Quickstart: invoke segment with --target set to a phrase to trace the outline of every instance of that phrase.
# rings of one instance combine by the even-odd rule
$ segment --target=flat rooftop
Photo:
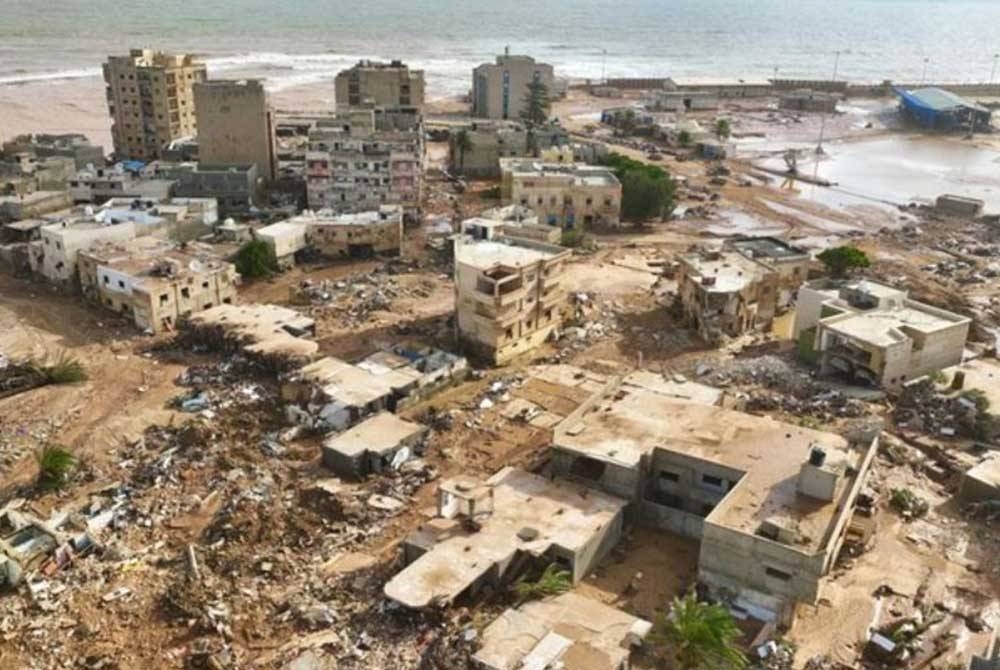
[[[516,609],[509,609],[484,629],[481,649],[474,656],[475,661],[485,667],[512,670],[516,668],[534,669],[560,667],[570,670],[615,670],[625,666],[630,654],[629,644],[640,642],[651,630],[652,623],[571,591],[554,597],[527,603]]]
[[[224,270],[233,266],[216,256],[210,246],[195,242],[190,242],[183,248],[169,241],[148,236],[144,236],[125,242],[98,242],[82,253],[97,260],[101,265],[133,277],[177,278]]]
[[[318,345],[315,341],[304,339],[302,335],[314,332],[315,321],[293,310],[281,306],[269,304],[254,304],[240,305],[223,304],[194,314],[187,320],[195,328],[219,328],[229,337],[240,340],[248,353],[266,355],[280,355],[299,358],[310,358],[318,352]]]
[[[382,412],[341,433],[333,435],[324,440],[323,447],[351,457],[359,456],[366,452],[385,453],[393,450],[401,443],[426,430],[424,426],[400,418],[389,412]]]
[[[602,186],[614,186],[620,183],[613,171],[605,167],[578,163],[569,164],[565,163],[549,163],[528,159],[507,158],[501,160],[501,171],[509,172],[518,177],[533,177],[540,178],[553,177],[565,179],[573,178],[575,183],[583,185]]]
[[[717,254],[690,254],[682,257],[697,277],[715,277],[714,284],[709,285],[701,284],[703,290],[712,293],[726,293],[740,291],[756,281],[761,279],[770,271],[759,263],[739,253],[733,252],[721,252]]]
[[[301,368],[295,375],[297,380],[312,383],[321,388],[327,397],[349,407],[361,407],[404,389],[415,383],[422,375],[416,369],[406,367],[391,369],[387,367],[374,365],[354,365],[330,356],[315,361]]]
[[[996,487],[1000,487],[1000,456],[995,456],[988,458],[968,471],[966,476],[992,485]]]
[[[623,387],[601,399],[582,416],[568,421],[556,430],[553,447],[628,469],[637,468],[643,458],[659,450],[718,465],[742,474],[735,485],[709,515],[706,520],[753,535],[765,519],[786,518],[795,524],[804,542],[796,547],[804,551],[815,551],[820,548],[837,512],[837,501],[848,482],[854,479],[846,468],[834,502],[824,502],[800,494],[797,490],[798,473],[815,445],[824,448],[830,468],[857,464],[863,456],[838,435],[812,430],[710,405],[682,400],[637,387]]]
[[[768,258],[778,260],[801,257],[807,258],[811,255],[805,250],[791,245],[777,238],[771,237],[754,237],[733,240],[729,243],[731,247],[753,258]]]
[[[924,333],[930,333],[950,327],[967,320],[962,316],[921,309],[920,304],[913,301],[906,301],[906,306],[893,309],[877,309],[840,316],[829,317],[821,321],[825,328],[847,337],[880,347],[887,347],[909,339],[904,329],[908,328]]]
[[[469,243],[457,243],[455,251],[456,262],[482,270],[488,270],[498,266],[520,268],[551,260],[569,251],[554,247],[550,251],[540,247],[528,246],[507,241],[476,241]]]
[[[410,608],[423,608],[437,602],[449,603],[498,565],[508,563],[519,551],[542,557],[555,545],[577,553],[612,523],[625,507],[625,501],[574,483],[549,479],[541,476],[507,467],[484,483],[493,490],[493,513],[476,518],[482,527],[476,532],[465,531],[458,527],[455,534],[439,542],[390,580],[385,587],[386,596]],[[532,539],[523,539],[529,529]]]
[[[403,212],[402,207],[395,205],[386,205],[377,210],[363,212],[339,214],[327,209],[315,211],[307,211],[282,223],[293,225],[301,225],[306,224],[323,225],[361,226],[379,223],[400,223]]]

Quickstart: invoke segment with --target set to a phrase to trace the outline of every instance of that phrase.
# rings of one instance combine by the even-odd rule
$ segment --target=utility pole
[[[992,85],[994,82],[998,63],[998,59],[1000,59],[1000,54],[993,54],[993,60],[990,78],[989,83]]]
[[[603,85],[607,85],[606,70],[606,64],[607,50],[602,48],[602,75],[601,80]]]
[[[920,83],[923,85],[925,81],[926,77],[927,68],[929,60],[926,56],[923,60],[923,65]]]
[[[822,147],[825,133],[825,126],[827,117],[825,113],[821,119],[821,127],[817,146],[814,152],[818,155],[824,154],[824,152]],[[835,83],[838,74],[839,62],[841,51],[837,50],[835,53],[835,60],[832,78],[831,77],[831,82]]]

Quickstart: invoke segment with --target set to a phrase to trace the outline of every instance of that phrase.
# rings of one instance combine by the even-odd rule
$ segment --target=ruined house
[[[96,244],[78,254],[78,267],[80,286],[85,297],[127,317],[140,329],[153,332],[174,330],[180,320],[198,312],[235,301],[239,277],[234,265],[217,257],[209,246],[198,243],[189,243],[183,247],[148,236],[121,243],[109,242]]]
[[[377,474],[389,468],[401,452],[412,453],[421,446],[426,437],[427,428],[419,424],[402,419],[389,412],[383,411],[342,432],[331,435],[322,444],[322,463],[340,477],[360,479],[372,474]]]
[[[971,320],[958,314],[910,299],[907,292],[867,280],[839,280],[821,279],[802,286],[798,295],[793,335],[798,339],[800,355],[816,363],[823,374],[839,374],[855,382],[897,389],[907,382],[961,362]]]
[[[291,309],[271,304],[247,304],[243,305],[223,304],[194,314],[182,322],[181,340],[189,345],[198,345],[224,352],[240,352],[252,359],[270,368],[281,371],[300,366],[314,358],[318,351],[318,344],[310,338],[315,337],[315,321]]]
[[[257,231],[257,236],[271,248],[280,268],[294,266],[296,254],[307,249],[331,258],[370,258],[377,255],[396,256],[401,253],[403,234],[403,209],[395,205],[385,205],[371,211],[348,214],[337,214],[330,210],[308,211],[289,219],[269,225]]]

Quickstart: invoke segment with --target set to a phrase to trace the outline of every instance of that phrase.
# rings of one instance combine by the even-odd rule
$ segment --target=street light
[[[925,57],[923,60],[923,65],[920,83],[924,85],[927,70],[927,66],[929,62],[929,58]]]
[[[824,114],[821,119],[821,127],[817,146],[815,150],[815,154],[823,154],[824,152],[822,147],[825,133],[826,115]],[[835,53],[835,59],[832,78],[831,77],[831,82],[836,82],[838,72],[839,62],[841,51],[837,50]]]
[[[993,61],[989,83],[992,85],[994,82],[997,68],[998,60],[1000,58],[1000,54],[993,54]]]

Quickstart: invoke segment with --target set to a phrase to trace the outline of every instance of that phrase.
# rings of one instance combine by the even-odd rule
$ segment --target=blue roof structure
[[[921,125],[931,128],[950,128],[960,124],[963,116],[980,115],[989,115],[990,111],[980,105],[970,102],[955,94],[945,90],[931,87],[918,89],[911,91],[895,87],[895,92],[900,98],[903,109],[907,114]]]

